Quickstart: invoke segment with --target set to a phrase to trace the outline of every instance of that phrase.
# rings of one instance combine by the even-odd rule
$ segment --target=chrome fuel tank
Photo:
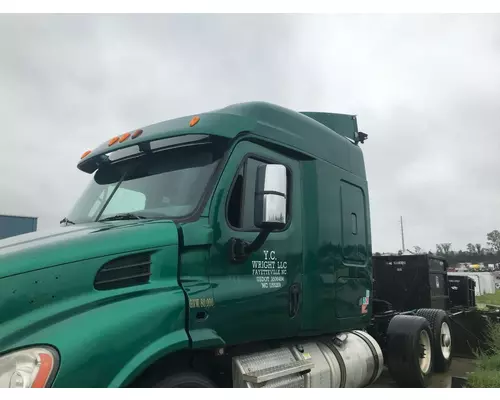
[[[384,362],[381,348],[375,340],[365,332],[356,330],[339,334],[334,337],[324,337],[309,341],[292,342],[272,350],[240,356],[233,359],[233,387],[257,388],[262,387],[292,387],[355,388],[368,386],[377,380],[383,370]]]

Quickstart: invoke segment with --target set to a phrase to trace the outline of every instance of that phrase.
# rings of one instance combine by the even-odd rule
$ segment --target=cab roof
[[[268,141],[277,143],[313,157],[321,159],[364,177],[364,165],[360,148],[356,145],[360,138],[355,115],[311,112],[298,112],[274,104],[263,102],[247,102],[228,106],[224,108],[199,114],[186,116],[165,121],[142,128],[139,136],[129,135],[123,142],[119,142],[116,136],[114,143],[106,141],[83,157],[77,166],[80,170],[90,173],[94,172],[103,156],[113,151],[138,144],[171,137],[192,134],[208,134],[232,139],[242,132],[247,132]]]

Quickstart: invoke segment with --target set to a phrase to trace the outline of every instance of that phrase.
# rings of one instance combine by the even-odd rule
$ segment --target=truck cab
[[[77,168],[88,175],[90,183],[58,229],[28,234],[0,241],[0,387],[49,387],[197,386],[259,386],[295,375],[302,378],[313,369],[310,360],[315,351],[337,357],[341,379],[334,385],[363,386],[377,378],[383,366],[382,353],[376,342],[363,332],[372,317],[372,279],[370,221],[367,182],[362,152],[359,145],[367,136],[358,130],[356,117],[351,115],[293,111],[270,103],[253,102],[237,104],[215,111],[174,119],[115,136],[83,154]],[[337,345],[348,335],[356,346],[357,361],[346,363],[331,343],[309,347],[312,339],[346,332]],[[248,357],[259,353],[274,369],[272,374],[260,365],[260,373],[252,375]],[[365,371],[356,378],[348,378],[349,367]],[[290,339],[299,345],[299,354],[288,345]],[[279,357],[294,358],[280,364]],[[184,381],[174,372],[184,371]]]

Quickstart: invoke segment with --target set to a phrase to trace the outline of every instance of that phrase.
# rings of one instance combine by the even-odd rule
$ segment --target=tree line
[[[486,247],[478,243],[468,243],[465,250],[453,250],[452,243],[444,243],[436,244],[436,248],[435,252],[430,251],[427,253],[437,255],[446,258],[449,264],[452,265],[458,263],[496,263],[500,262],[500,230],[494,230],[486,234],[487,243]],[[424,253],[419,246],[414,246],[414,250],[413,253],[420,254]]]

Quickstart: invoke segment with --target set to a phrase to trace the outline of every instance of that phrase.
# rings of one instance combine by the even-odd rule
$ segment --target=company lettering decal
[[[369,311],[367,310],[370,299],[370,290],[366,290],[365,297],[363,297],[359,300],[359,304],[361,308],[361,314],[365,314]]]
[[[255,276],[257,282],[260,283],[263,289],[275,289],[280,288],[286,283],[287,267],[287,262],[278,259],[274,250],[263,250],[263,260],[252,260],[252,275]]]

